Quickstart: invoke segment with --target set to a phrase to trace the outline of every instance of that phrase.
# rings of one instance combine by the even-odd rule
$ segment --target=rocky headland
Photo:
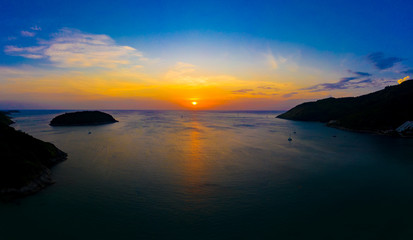
[[[8,126],[14,122],[4,113],[0,111],[0,200],[7,200],[32,194],[37,192],[49,185],[54,183],[51,177],[51,167],[67,158],[67,154],[62,151],[52,144],[35,138],[21,131],[15,130],[12,126]]]
[[[276,117],[290,120],[309,121],[317,121],[326,123],[329,126],[347,130],[399,136],[413,136],[413,131],[408,122],[413,120],[413,80],[409,80],[394,86],[389,86],[384,89],[368,94],[356,97],[336,98],[329,98],[301,104],[282,114]]]

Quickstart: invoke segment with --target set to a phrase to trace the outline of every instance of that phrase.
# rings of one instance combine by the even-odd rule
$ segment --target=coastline
[[[83,124],[59,124],[53,123],[55,124],[49,124],[50,126],[55,127],[63,127],[68,126],[66,127],[77,126],[94,126],[110,124],[118,122],[117,120],[114,122],[110,121],[104,122],[98,122]]]
[[[42,190],[48,186],[54,184],[55,182],[51,177],[51,170],[47,168],[44,168],[40,174],[29,182],[26,185],[19,188],[8,188],[0,189],[0,195],[2,196],[2,200],[9,200],[34,194]]]
[[[342,126],[326,123],[325,122],[325,126],[329,127],[334,128],[345,131],[360,133],[376,135],[388,136],[395,137],[404,137],[409,138],[413,137],[413,136],[408,136],[402,135],[398,133],[394,130],[389,130],[385,131],[381,130],[364,130],[347,128]]]
[[[409,138],[413,138],[413,135],[407,135],[401,134],[395,130],[371,130],[353,129],[338,125],[334,122],[333,123],[327,122],[313,121],[290,119],[282,117],[278,117],[281,115],[279,115],[275,118],[278,118],[291,121],[308,122],[319,122],[324,124],[325,126],[345,131],[368,134],[385,136],[394,137]]]
[[[10,126],[14,122],[4,113],[0,113],[3,120],[0,124],[0,153],[2,168],[0,171],[0,201],[8,201],[27,196],[36,193],[53,184],[51,168],[55,165],[67,159],[67,154],[51,143],[45,142]]]
[[[20,187],[10,187],[0,188],[0,200],[4,201],[8,201],[23,197],[29,196],[41,191],[47,187],[54,184],[55,182],[52,177],[52,173],[51,168],[57,164],[62,162],[67,159],[67,154],[62,151],[60,151],[58,156],[54,158],[50,159],[52,166],[48,167],[43,166],[41,171],[31,180],[24,185]]]

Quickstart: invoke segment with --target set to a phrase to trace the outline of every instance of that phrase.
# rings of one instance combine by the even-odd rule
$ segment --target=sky
[[[300,103],[328,97],[345,97],[362,95],[413,78],[413,27],[412,0],[368,1],[364,0],[350,1],[293,0],[289,1],[106,1],[42,1],[0,0],[0,109],[157,109],[161,110],[184,109],[215,110],[286,110]]]

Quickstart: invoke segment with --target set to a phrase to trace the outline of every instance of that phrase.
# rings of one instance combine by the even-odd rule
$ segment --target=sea
[[[48,125],[52,118],[67,111],[59,110],[25,110],[13,114],[14,127],[44,141],[51,142],[68,154],[68,159],[52,168],[55,184],[33,195],[11,202],[0,203],[0,240],[23,239],[238,239],[413,239],[413,139],[350,132],[327,127],[323,123],[291,121],[275,118],[282,112],[264,111],[105,111],[117,119],[118,123],[96,126],[54,127]]]

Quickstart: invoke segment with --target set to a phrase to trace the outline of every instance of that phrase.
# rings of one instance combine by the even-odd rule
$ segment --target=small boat
[[[288,141],[291,142],[292,140],[291,136],[290,138],[289,136]]]

